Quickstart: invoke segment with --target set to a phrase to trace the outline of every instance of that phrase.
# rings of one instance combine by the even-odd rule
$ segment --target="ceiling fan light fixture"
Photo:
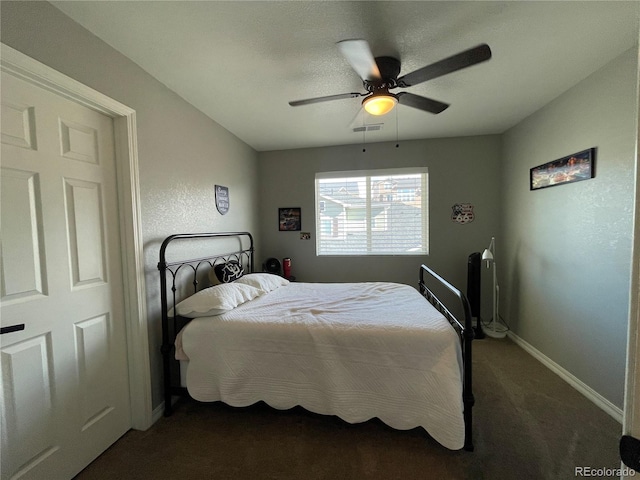
[[[397,96],[388,92],[381,93],[375,93],[365,98],[362,103],[365,110],[372,115],[383,115],[391,111],[395,107],[398,102]]]

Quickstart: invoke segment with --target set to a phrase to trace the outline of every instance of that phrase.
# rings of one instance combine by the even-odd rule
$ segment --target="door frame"
[[[627,359],[623,421],[623,435],[631,435],[640,439],[640,165],[638,157],[640,150],[640,51],[639,49],[636,82],[636,105],[638,112],[636,119],[636,125],[635,176],[634,228],[633,235],[631,281],[629,321],[628,332]],[[623,470],[622,478],[631,479],[631,474]]]
[[[137,141],[136,111],[0,42],[0,69],[34,85],[38,86],[112,118],[114,126],[117,185],[120,225],[120,245],[122,256],[124,303],[131,412],[131,427],[138,430],[147,430],[152,424],[152,405],[144,267],[143,240],[141,222],[140,196]]]

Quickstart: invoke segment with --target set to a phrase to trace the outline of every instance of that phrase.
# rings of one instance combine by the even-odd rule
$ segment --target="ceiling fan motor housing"
[[[366,90],[370,92],[374,92],[377,90],[385,89],[386,90],[394,88],[398,86],[396,81],[401,69],[401,64],[398,59],[391,57],[384,56],[375,58],[376,63],[380,72],[381,78],[375,79],[367,79],[363,80],[363,84]]]

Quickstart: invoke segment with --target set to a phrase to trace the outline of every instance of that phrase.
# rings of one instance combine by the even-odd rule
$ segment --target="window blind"
[[[410,168],[343,172],[331,172],[317,173],[315,181],[316,199],[316,255],[423,255],[428,254],[428,173],[426,168]]]

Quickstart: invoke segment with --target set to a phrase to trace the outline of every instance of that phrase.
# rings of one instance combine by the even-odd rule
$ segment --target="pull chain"
[[[362,148],[363,153],[366,152],[366,127],[365,112],[363,108],[362,110],[362,115],[363,135],[363,150]]]
[[[399,148],[399,144],[398,123],[398,109],[397,105],[395,110],[396,116],[396,148]]]

